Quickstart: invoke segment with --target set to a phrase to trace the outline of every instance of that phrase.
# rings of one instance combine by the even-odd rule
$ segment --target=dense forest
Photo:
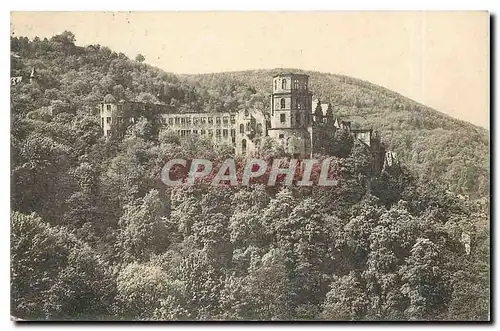
[[[322,103],[332,103],[334,115],[342,119],[353,121],[354,128],[372,128],[379,131],[389,149],[395,151],[400,159],[415,173],[422,184],[431,184],[434,180],[444,184],[452,191],[476,198],[489,196],[489,132],[483,128],[450,117],[402,96],[397,93],[365,81],[345,76],[293,69],[276,69],[194,75],[184,75],[179,78],[196,86],[211,86],[233,82],[232,84],[246,84],[256,91],[267,95],[271,93],[270,77],[278,73],[289,72],[305,73],[309,75],[309,88]],[[225,91],[221,91],[221,95],[230,95]]]
[[[311,88],[324,102],[331,101],[338,115],[381,131],[383,140],[399,154],[401,163],[385,168],[381,175],[371,178],[369,150],[347,137],[330,137],[332,145],[347,146],[316,158],[333,157],[339,185],[332,187],[264,186],[256,183],[247,187],[197,185],[164,186],[158,175],[165,163],[174,158],[206,158],[218,163],[232,156],[232,150],[224,146],[214,147],[201,137],[178,137],[166,129],[153,136],[150,123],[142,119],[129,128],[123,140],[103,139],[95,104],[106,98],[166,103],[183,112],[236,110],[246,106],[267,107],[272,70],[179,77],[147,65],[141,55],[132,60],[101,45],[75,46],[75,36],[68,31],[48,39],[11,37],[11,77],[22,76],[24,81],[11,87],[11,314],[19,319],[137,320],[489,320],[490,302],[489,172],[487,131],[451,118],[382,88],[352,78],[311,72]],[[266,140],[259,152],[261,158],[268,160],[283,156],[283,150],[273,140]],[[36,68],[36,81],[29,82],[31,68]],[[371,189],[365,184],[370,176]]]

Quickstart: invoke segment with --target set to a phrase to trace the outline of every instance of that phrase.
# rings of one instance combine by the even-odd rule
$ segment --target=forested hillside
[[[167,160],[205,158],[217,164],[232,156],[230,148],[215,148],[203,138],[174,136],[167,128],[154,137],[149,123],[142,119],[130,127],[123,140],[103,139],[94,104],[106,98],[168,103],[180,110],[221,111],[251,105],[266,106],[269,77],[260,72],[179,78],[143,63],[140,56],[135,61],[100,45],[78,47],[70,31],[47,39],[11,38],[11,76],[23,76],[25,80],[11,88],[11,314],[21,319],[196,320],[489,320],[489,220],[484,201],[472,200],[447,189],[460,187],[458,180],[469,181],[469,172],[488,183],[488,170],[480,152],[487,144],[485,131],[425,109],[408,111],[403,108],[336,106],[342,113],[373,111],[373,118],[359,123],[383,126],[391,113],[396,120],[392,125],[414,127],[406,140],[386,138],[404,160],[373,179],[370,192],[366,185],[370,172],[369,153],[362,144],[346,140],[347,149],[317,158],[332,157],[339,184],[331,188],[251,185],[247,187],[199,185],[164,186],[158,175]],[[312,89],[323,98],[349,85],[354,96],[366,90],[375,105],[388,100],[389,91],[367,88],[357,84],[320,84],[319,74],[312,74]],[[283,156],[283,150],[273,140],[265,140],[260,157],[267,160]],[[457,178],[448,165],[462,154],[468,157],[463,177]],[[427,175],[428,166],[440,180],[435,185],[422,185],[420,178]],[[417,112],[425,114],[418,130],[407,117]],[[435,164],[440,147],[448,153],[440,168]],[[482,185],[471,184],[469,192],[484,196]],[[405,151],[419,159],[408,167]],[[33,83],[28,79],[33,66],[38,74]],[[332,136],[332,144],[342,143]],[[436,136],[424,136],[426,130]],[[413,169],[419,163],[423,169]]]
[[[332,102],[335,114],[341,118],[352,121],[355,128],[372,128],[380,131],[383,140],[390,149],[396,152],[401,160],[418,174],[423,185],[435,180],[448,186],[450,190],[476,198],[489,196],[489,132],[483,128],[452,118],[385,88],[352,77],[293,69],[276,69],[180,76],[187,82],[201,86],[215,86],[231,84],[245,84],[266,95],[272,93],[270,79],[273,75],[284,72],[300,72],[310,75],[309,88],[322,103]],[[471,108],[471,112],[477,111]]]

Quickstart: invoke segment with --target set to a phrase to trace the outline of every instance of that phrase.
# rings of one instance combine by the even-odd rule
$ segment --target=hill
[[[40,86],[19,87],[25,94],[19,101],[17,91],[13,91],[13,108],[25,112],[43,107],[75,110],[86,109],[89,114],[95,111],[95,104],[110,94],[116,99],[169,103],[181,111],[222,111],[239,109],[245,104],[252,103],[269,109],[269,95],[271,91],[271,77],[275,74],[286,71],[303,72],[310,75],[310,88],[322,102],[331,102],[338,117],[352,120],[355,127],[370,127],[379,131],[388,148],[396,152],[401,161],[416,173],[422,184],[431,185],[433,181],[446,185],[451,191],[476,198],[487,197],[489,193],[489,134],[487,130],[450,117],[387,89],[361,80],[345,76],[292,69],[259,70],[197,75],[174,75],[138,61],[130,61],[125,55],[97,45],[79,47],[74,44],[75,37],[70,31],[48,39],[12,38],[11,49],[18,57],[11,57],[11,77],[24,76],[26,80],[32,68],[36,67],[39,78]]]
[[[268,85],[273,71],[264,71],[192,76],[176,76],[145,64],[139,55],[134,61],[101,45],[77,46],[71,31],[48,39],[11,38],[11,77],[24,77],[11,87],[11,315],[22,319],[51,320],[180,320],[489,320],[489,291],[490,249],[488,217],[480,203],[448,192],[439,185],[426,185],[432,177],[461,192],[485,196],[488,182],[487,132],[469,124],[452,119],[384,89],[345,77],[311,73],[311,88],[324,100],[331,100],[339,115],[351,118],[358,114],[356,125],[377,127],[385,136],[385,140],[420,175],[420,184],[404,163],[388,167],[372,180],[372,190],[367,194],[366,180],[370,175],[370,153],[364,145],[353,141],[351,135],[329,137],[330,143],[347,147],[331,161],[339,184],[330,190],[319,186],[216,186],[199,184],[170,187],[160,183],[158,172],[172,158],[206,158],[219,165],[233,152],[194,135],[182,138],[166,129],[152,135],[151,124],[143,118],[130,125],[123,139],[104,139],[94,105],[104,99],[168,103],[179,111],[230,111],[249,105],[268,109]],[[269,140],[262,146],[261,155],[266,160],[284,156],[277,142]],[[35,80],[28,78],[35,67]]]
[[[179,75],[181,79],[190,84],[208,87],[231,84],[244,84],[266,96],[271,93],[271,76],[284,72],[299,72],[308,74],[310,78],[309,83],[310,89],[321,102],[332,102],[335,114],[341,118],[352,120],[354,127],[368,127],[379,131],[388,148],[396,152],[401,161],[417,173],[422,184],[431,185],[434,180],[446,185],[450,190],[476,198],[489,196],[489,131],[485,129],[451,117],[385,88],[356,78],[333,74],[286,68],[288,69],[256,70],[194,75]]]

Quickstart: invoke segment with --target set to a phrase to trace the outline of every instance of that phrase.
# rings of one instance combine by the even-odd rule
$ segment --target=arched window
[[[240,124],[240,134],[244,134],[244,124]]]
[[[274,88],[276,91],[277,87],[277,80],[275,80],[274,83]]]
[[[282,89],[286,89],[287,88],[287,84],[286,79],[282,79]]]
[[[280,102],[281,106],[281,109],[285,109],[285,100],[283,97]]]
[[[247,123],[246,126],[247,133],[248,132],[250,131],[250,123]]]
[[[249,112],[248,109],[245,109],[245,113],[244,111],[245,117],[247,117],[249,116]]]
[[[242,154],[244,154],[245,156],[246,152],[246,139],[243,139],[242,142]]]

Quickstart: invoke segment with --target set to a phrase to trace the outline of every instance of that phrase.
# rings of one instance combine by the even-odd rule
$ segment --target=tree
[[[136,101],[146,103],[153,104],[158,103],[158,99],[152,94],[148,92],[142,92],[137,96]]]
[[[164,252],[168,244],[168,239],[166,231],[166,219],[162,216],[164,213],[164,207],[162,202],[159,198],[159,194],[157,190],[152,190],[143,198],[138,200],[136,203],[127,205],[124,213],[120,219],[119,224],[120,229],[118,233],[117,244],[123,255],[123,260],[128,262],[141,261],[147,261],[152,254]]]
[[[291,300],[290,285],[286,265],[286,258],[280,249],[272,249],[261,257],[256,257],[251,263],[246,280],[248,291],[248,297],[246,302],[250,302],[253,308],[247,315],[249,319],[266,320],[287,320],[292,316],[291,307]]]
[[[136,55],[135,60],[136,61],[140,63],[144,62],[145,61],[145,57],[141,54],[140,53]]]
[[[331,284],[331,290],[327,293],[321,316],[324,319],[338,321],[351,321],[364,319],[364,317],[368,308],[368,299],[365,293],[366,293],[360,280],[359,274],[355,272],[351,272],[347,275],[341,277],[335,276]]]
[[[110,94],[107,94],[104,98],[104,103],[116,103],[116,100],[114,96]]]
[[[116,309],[121,318],[125,319],[152,320],[175,320],[188,318],[189,314],[185,308],[185,283],[179,280],[171,278],[169,274],[158,263],[150,262],[139,264],[134,262],[124,267],[119,273],[117,279],[117,298]]]
[[[406,318],[413,320],[429,320],[440,319],[450,295],[449,289],[447,287],[447,280],[443,271],[443,259],[436,244],[426,238],[418,238],[411,250],[411,254],[399,271],[403,283],[401,291],[409,301],[409,304],[405,311]]]
[[[319,99],[316,107],[314,111],[314,115],[315,119],[316,122],[321,123],[324,115],[323,112],[321,102]]]
[[[11,289],[12,297],[11,315],[25,319],[68,319],[89,318],[98,319],[112,314],[108,309],[114,296],[114,285],[112,277],[107,266],[87,244],[79,240],[63,228],[51,227],[38,216],[33,213],[29,215],[13,212],[11,216]]]
[[[326,116],[329,123],[333,123],[334,119],[334,115],[333,108],[332,104],[329,101],[328,106],[326,113]]]

